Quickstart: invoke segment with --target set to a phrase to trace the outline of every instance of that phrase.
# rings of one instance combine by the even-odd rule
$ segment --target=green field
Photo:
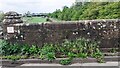
[[[40,17],[24,17],[22,18],[24,22],[29,23],[39,23],[46,22],[46,18]]]

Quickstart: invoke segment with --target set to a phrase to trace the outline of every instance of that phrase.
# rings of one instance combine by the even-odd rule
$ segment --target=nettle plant
[[[0,51],[1,55],[7,56],[12,55],[14,55],[9,57],[11,57],[15,58],[13,57],[17,55],[20,56],[18,55],[22,56],[20,55],[25,55],[29,56],[26,58],[30,58],[32,56],[37,56],[37,58],[39,57],[41,59],[46,59],[51,62],[57,58],[61,57],[62,58],[69,58],[67,59],[64,60],[64,59],[59,62],[64,65],[71,63],[72,59],[75,58],[84,58],[82,59],[86,58],[91,57],[98,59],[98,62],[103,62],[104,55],[103,54],[99,49],[98,42],[89,40],[90,39],[80,38],[78,39],[70,40],[66,40],[61,44],[55,44],[49,43],[45,43],[42,48],[40,48],[35,45],[30,46],[26,44],[22,45],[16,44],[11,44],[5,41],[1,44],[3,45],[0,45],[1,49],[1,53]]]
[[[55,55],[55,48],[53,44],[46,44],[48,43],[44,44],[45,45],[41,48],[40,57],[41,59],[45,59],[45,58],[51,62],[56,58]]]
[[[65,54],[68,54],[68,53],[73,53],[73,56],[74,54],[77,54],[79,58],[80,56],[91,56],[92,57],[93,54],[96,53],[99,49],[98,43],[94,41],[92,41],[88,39],[85,39],[85,38],[80,38],[80,39],[72,40],[72,41],[65,40],[65,42],[62,44],[62,48],[64,48],[64,50],[63,50]],[[65,50],[65,51],[64,51]]]
[[[65,50],[64,53],[65,54],[70,58],[78,57],[79,58],[83,58],[92,57],[97,58],[99,62],[103,62],[103,57],[104,57],[102,53],[99,49],[98,42],[94,41],[89,40],[91,39],[79,38],[81,39],[71,40],[73,41],[64,40],[66,41],[62,44],[62,48]]]
[[[35,45],[30,46],[26,44],[21,44],[13,43],[15,44],[9,43],[6,41],[2,41],[0,47],[0,52],[1,50],[0,55],[3,56],[8,56],[13,55],[14,56],[18,55],[21,56],[22,55],[33,56],[37,54],[39,55],[40,51],[40,48]]]
[[[1,53],[0,54],[3,55],[16,55],[21,52],[21,46],[18,45],[20,44],[15,43],[17,44],[13,44],[6,42],[8,41],[2,41],[0,47],[1,47],[1,51],[0,49]]]

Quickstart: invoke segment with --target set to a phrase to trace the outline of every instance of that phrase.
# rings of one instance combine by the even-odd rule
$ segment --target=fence
[[[4,35],[5,39],[6,39],[11,42],[25,43],[32,44],[30,45],[35,44],[39,46],[42,46],[43,43],[59,43],[63,42],[64,39],[74,40],[74,39],[82,37],[92,39],[90,40],[95,40],[100,41],[100,47],[104,48],[117,47],[119,46],[120,33],[119,29],[120,31],[120,19],[112,19],[108,20],[87,20],[72,22],[74,21],[62,22],[53,22],[49,23],[35,24],[26,24],[24,23],[18,24],[4,25]]]

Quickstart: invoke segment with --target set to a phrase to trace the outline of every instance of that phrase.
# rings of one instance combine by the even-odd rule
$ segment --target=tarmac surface
[[[1,68],[120,68],[120,62],[108,62],[104,63],[77,63],[69,65],[53,64],[44,64],[34,63],[24,64],[18,67],[0,67]]]

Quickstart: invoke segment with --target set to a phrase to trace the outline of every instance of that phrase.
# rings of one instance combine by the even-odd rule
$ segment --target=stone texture
[[[23,21],[21,19],[20,13],[19,15],[17,12],[11,11],[6,13],[5,12],[5,17],[3,21],[3,24],[10,24],[23,23]]]
[[[107,48],[118,47],[119,43],[118,41],[120,38],[119,30],[120,28],[119,29],[120,23],[120,19],[111,19],[109,20],[86,20],[74,22],[75,21],[70,21],[66,22],[64,21],[60,22],[56,22],[37,24],[16,24],[10,25],[8,26],[13,26],[15,30],[14,29],[15,33],[14,34],[10,34],[5,32],[7,36],[5,37],[9,38],[7,40],[14,43],[15,42],[22,43],[26,43],[31,44],[29,45],[35,44],[41,47],[43,45],[41,44],[48,43],[62,43],[64,40],[65,39],[73,40],[77,38],[83,37],[88,39],[100,41],[100,47],[105,48]]]

